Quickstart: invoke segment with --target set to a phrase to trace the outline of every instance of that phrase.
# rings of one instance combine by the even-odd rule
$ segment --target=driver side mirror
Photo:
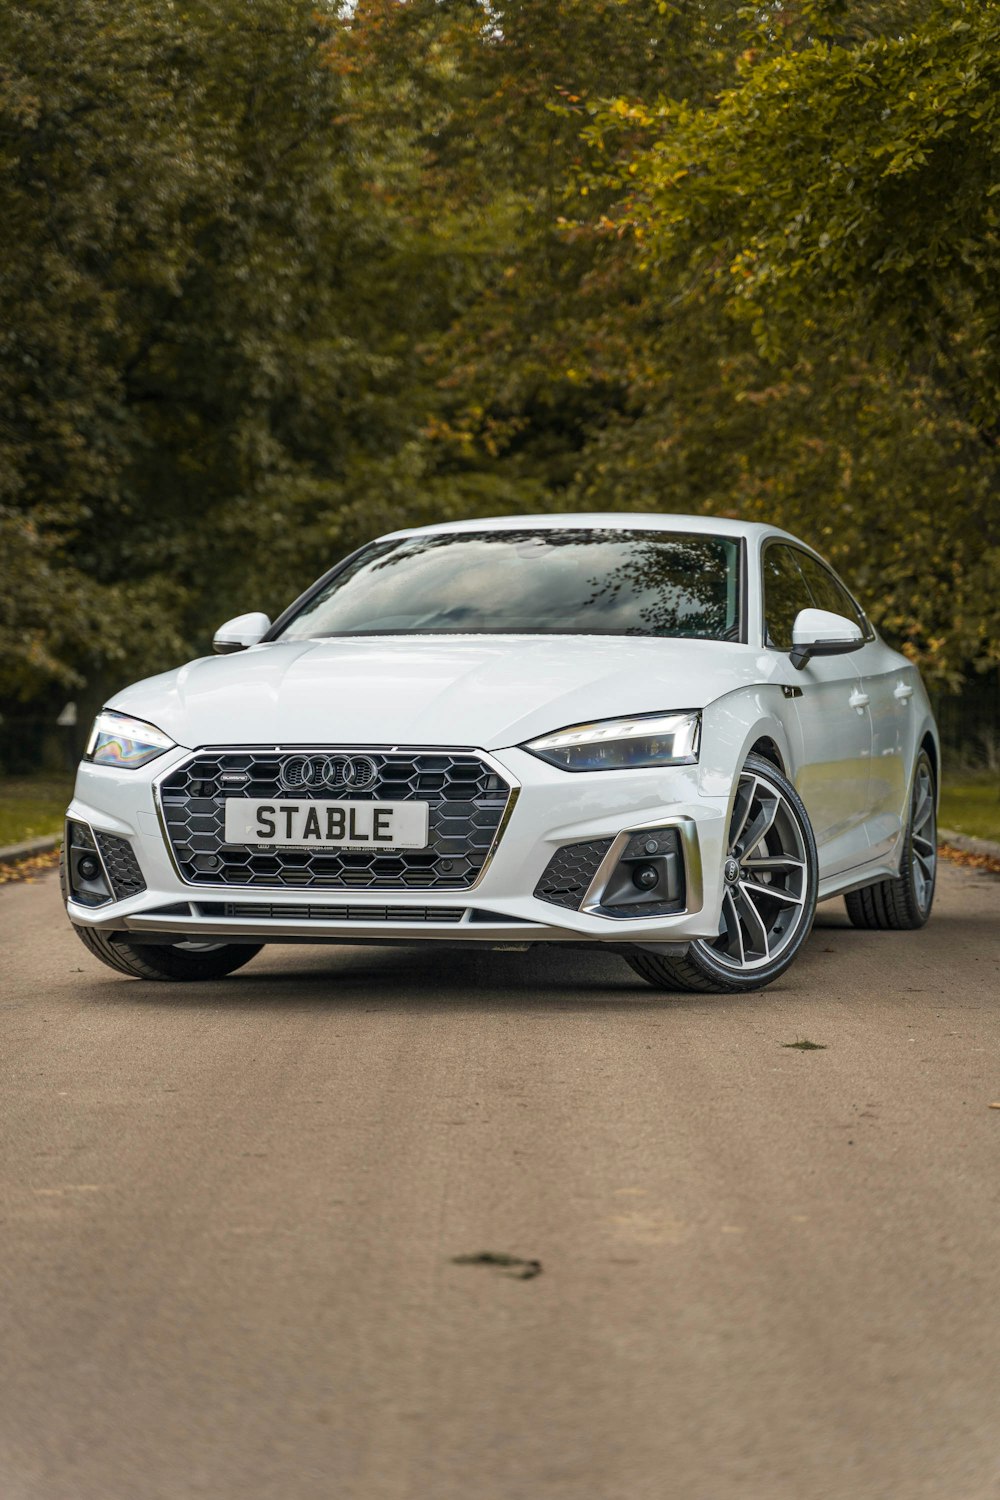
[[[228,654],[245,649],[258,643],[269,628],[271,623],[269,617],[261,612],[251,612],[230,619],[218,628],[213,639],[213,650],[219,654]]]
[[[829,656],[849,653],[859,648],[864,642],[863,632],[856,623],[842,616],[826,610],[807,608],[798,613],[793,626],[790,659],[795,669],[802,670],[813,656]]]

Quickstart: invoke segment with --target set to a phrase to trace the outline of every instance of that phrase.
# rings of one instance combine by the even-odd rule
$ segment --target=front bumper
[[[489,754],[516,791],[501,835],[481,876],[467,889],[442,890],[239,887],[188,883],[179,872],[165,838],[155,788],[191,752],[178,748],[138,772],[81,764],[68,818],[102,834],[129,840],[147,888],[140,893],[96,907],[66,898],[72,923],[147,941],[196,938],[262,942],[478,942],[497,947],[539,942],[684,945],[696,937],[714,937],[718,930],[728,798],[704,793],[697,765],[615,772],[568,773],[516,748]],[[599,897],[632,834],[673,828],[683,857],[684,909],[668,915],[607,915]],[[565,846],[608,843],[576,910],[541,899],[535,891],[554,854]]]

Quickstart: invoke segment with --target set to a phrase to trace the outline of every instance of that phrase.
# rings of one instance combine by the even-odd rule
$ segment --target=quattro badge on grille
[[[335,755],[331,756],[296,756],[284,761],[279,770],[279,782],[283,789],[290,792],[306,789],[333,788],[341,787],[352,791],[363,791],[374,785],[378,778],[378,768],[374,760],[365,756],[352,757]]]

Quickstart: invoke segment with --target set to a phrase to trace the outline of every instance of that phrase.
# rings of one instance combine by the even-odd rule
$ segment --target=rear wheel
[[[252,945],[191,941],[166,945],[140,944],[112,938],[94,929],[75,927],[77,935],[91,954],[112,969],[132,977],[161,981],[204,981],[220,979],[249,962],[260,950],[263,945]]]
[[[751,753],[740,776],[731,819],[724,872],[725,882],[718,937],[693,942],[684,958],[672,958],[637,949],[626,957],[633,970],[661,989],[712,992],[742,992],[763,988],[779,976],[791,963],[810,932],[815,909],[817,884],[817,852],[808,814],[793,785],[769,762]]]
[[[899,876],[850,893],[844,899],[852,925],[862,929],[913,930],[922,927],[930,917],[935,889],[937,856],[936,817],[936,788],[932,764],[926,752],[921,751],[916,764],[909,816]]]

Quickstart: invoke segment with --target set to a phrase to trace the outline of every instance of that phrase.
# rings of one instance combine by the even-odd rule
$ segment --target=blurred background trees
[[[214,624],[245,607],[276,611],[336,558],[379,530],[454,516],[522,511],[624,510],[726,513],[785,524],[831,556],[886,634],[944,688],[975,681],[998,662],[1000,363],[1000,8],[991,0],[808,0],[756,6],[713,0],[370,0],[342,6],[297,0],[12,0],[0,13],[0,704],[6,721],[49,717],[70,696],[86,710],[122,682],[206,651]]]

